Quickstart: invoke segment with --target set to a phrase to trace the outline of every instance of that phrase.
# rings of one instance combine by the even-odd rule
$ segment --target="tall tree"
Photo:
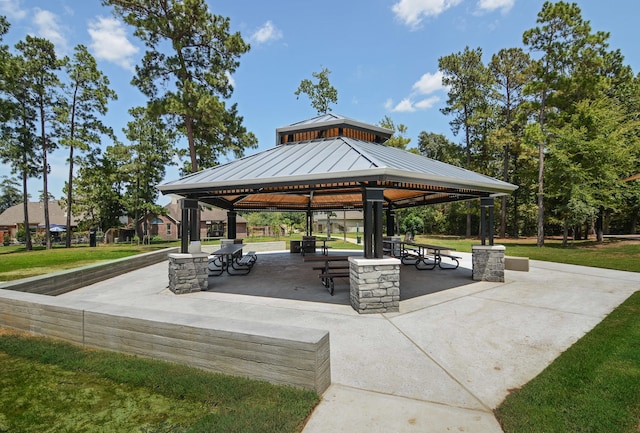
[[[538,148],[538,226],[537,246],[544,246],[544,197],[545,193],[544,182],[544,172],[545,152],[549,144],[548,123],[553,121],[577,100],[567,96],[579,89],[575,87],[571,88],[571,76],[577,62],[578,57],[599,43],[595,38],[600,39],[607,35],[600,34],[592,35],[589,23],[581,18],[581,9],[575,3],[569,4],[562,1],[554,3],[546,1],[538,15],[537,21],[540,25],[524,32],[523,42],[531,52],[540,54],[535,63],[533,80],[526,86],[525,91],[535,97],[538,114],[537,119],[540,129]]]
[[[299,98],[300,94],[305,93],[310,100],[312,107],[316,110],[319,115],[328,113],[331,109],[330,104],[336,104],[338,100],[338,90],[329,82],[329,74],[332,72],[327,68],[322,67],[321,72],[313,72],[312,75],[317,81],[316,83],[309,79],[303,79],[294,94]]]
[[[75,189],[73,207],[74,214],[79,217],[79,227],[86,229],[92,227],[99,228],[104,231],[109,228],[121,226],[120,218],[125,212],[123,204],[123,193],[126,180],[123,175],[122,167],[128,160],[128,152],[125,146],[120,143],[108,146],[102,155],[100,149],[95,149],[87,154],[79,166],[75,183]]]
[[[402,124],[395,124],[389,116],[385,116],[379,123],[379,126],[392,130],[395,133],[385,143],[386,146],[394,147],[399,148],[405,150],[407,146],[410,142],[411,138],[406,137],[408,129],[406,125]]]
[[[523,106],[524,98],[523,92],[525,84],[530,80],[531,62],[529,55],[519,48],[511,48],[509,49],[501,49],[497,54],[493,55],[489,64],[489,68],[494,77],[494,90],[493,96],[496,100],[498,116],[498,129],[492,137],[503,146],[503,165],[502,176],[504,181],[510,182],[510,168],[513,154],[513,161],[517,162],[517,151],[523,132],[522,123],[518,117],[518,111]],[[500,237],[506,237],[507,215],[507,195],[501,197],[500,220]],[[514,199],[514,212],[517,204]]]
[[[445,137],[444,135],[422,131],[418,137],[418,147],[420,154],[426,157],[453,165],[458,166],[463,166],[465,159],[465,153],[463,148]]]
[[[150,106],[155,113],[167,116],[187,138],[191,172],[199,171],[198,150],[199,143],[206,146],[226,145],[228,141],[235,140],[235,150],[256,146],[254,134],[230,135],[242,130],[242,119],[236,115],[235,107],[228,111],[223,100],[229,98],[233,91],[230,76],[239,66],[239,57],[250,49],[239,33],[230,33],[230,19],[210,13],[206,0],[103,0],[104,5],[113,6],[116,13],[136,29],[134,34],[143,41],[148,48],[132,82],[150,99]],[[223,143],[209,143],[210,136],[204,135],[211,129],[220,131]]]
[[[127,174],[128,184],[125,190],[123,203],[128,213],[135,221],[138,238],[143,239],[142,229],[139,223],[140,219],[150,213],[159,214],[163,213],[163,208],[155,203],[158,197],[158,191],[154,186],[164,178],[167,166],[172,164],[173,153],[174,135],[166,126],[161,119],[142,107],[137,107],[128,111],[133,118],[123,130],[130,143],[127,147],[127,161],[121,169]]]
[[[482,147],[485,138],[488,109],[488,99],[492,83],[492,77],[482,60],[482,48],[477,48],[472,50],[467,46],[463,51],[439,58],[438,62],[439,68],[443,73],[442,83],[448,88],[448,95],[447,106],[441,110],[444,115],[453,115],[454,119],[450,123],[455,136],[463,129],[466,157],[466,168],[471,168],[472,154],[475,146]],[[470,206],[468,206],[466,236],[471,237],[471,217]]]
[[[6,46],[1,46],[0,51],[3,60],[0,64],[2,101],[2,109],[0,113],[2,117],[2,138],[0,144],[0,160],[4,163],[10,165],[12,173],[18,173],[22,179],[23,223],[25,230],[25,244],[27,252],[32,249],[28,208],[28,201],[30,196],[28,192],[28,179],[38,175],[40,166],[35,133],[36,114],[29,90],[30,79],[26,72],[26,65],[23,57],[11,55]],[[0,29],[2,36],[8,29],[8,24],[4,18],[0,18]]]
[[[109,88],[109,80],[98,68],[94,58],[83,45],[77,45],[73,58],[65,62],[67,81],[63,84],[64,96],[57,106],[57,114],[59,142],[69,148],[69,170],[66,190],[67,220],[66,218],[67,233],[71,234],[71,223],[74,173],[74,165],[76,157],[75,151],[86,152],[101,143],[101,134],[112,135],[112,131],[104,125],[98,116],[106,114],[108,101],[117,98],[115,92]],[[66,248],[71,247],[71,236],[66,236]]]
[[[60,83],[56,72],[60,69],[61,63],[56,56],[54,46],[51,42],[45,39],[27,35],[25,40],[17,43],[16,48],[21,54],[24,59],[25,82],[28,82],[27,90],[33,107],[37,114],[39,126],[38,146],[41,153],[44,202],[43,203],[46,245],[47,250],[51,248],[51,240],[49,235],[50,223],[49,211],[48,174],[50,169],[47,158],[49,153],[56,148],[56,143],[52,140],[50,128],[54,119],[53,109],[57,101],[57,94]]]
[[[640,126],[640,122],[636,120],[629,121],[621,105],[608,96],[597,100],[584,99],[576,104],[575,111],[566,122],[550,130],[556,139],[550,144],[548,160],[549,164],[548,174],[550,187],[549,199],[554,199],[554,210],[563,222],[564,228],[564,242],[566,245],[569,226],[581,223],[589,218],[600,217],[600,212],[615,208],[620,205],[624,187],[622,180],[638,166],[634,158],[638,154],[637,131]]]

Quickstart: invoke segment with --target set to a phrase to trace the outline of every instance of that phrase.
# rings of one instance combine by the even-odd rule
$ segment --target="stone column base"
[[[180,294],[189,293],[207,290],[208,286],[208,253],[194,253],[192,254],[169,254],[169,289],[175,294]]]
[[[482,245],[472,245],[472,257],[473,281],[477,281],[504,282],[504,272],[505,268],[504,263],[505,246],[501,245],[486,246]]]
[[[350,266],[350,296],[351,306],[360,314],[399,312],[400,290],[400,260],[394,258],[372,259],[366,259],[352,256],[349,260]]]

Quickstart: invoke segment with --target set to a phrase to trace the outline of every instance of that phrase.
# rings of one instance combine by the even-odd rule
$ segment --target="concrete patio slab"
[[[332,383],[304,429],[305,433],[326,432],[429,432],[458,431],[490,433],[501,431],[491,412],[512,389],[521,386],[532,378],[640,287],[638,274],[533,261],[529,273],[505,271],[506,283],[471,282],[471,255],[464,253],[460,268],[456,270],[417,271],[410,266],[401,266],[401,300],[399,313],[360,315],[349,306],[347,281],[337,283],[335,296],[331,296],[321,285],[315,272],[296,255],[281,252],[260,255],[253,271],[245,277],[210,278],[211,290],[176,296],[167,289],[167,264],[158,264],[62,295],[71,302],[98,301],[118,306],[133,306],[166,313],[167,321],[174,313],[190,313],[224,319],[237,319],[325,330],[330,332]]]

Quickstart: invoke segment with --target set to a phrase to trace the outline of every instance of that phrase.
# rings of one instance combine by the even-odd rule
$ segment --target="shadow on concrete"
[[[210,276],[208,282],[208,291],[246,295],[345,305],[349,305],[349,278],[335,278],[335,295],[331,296],[318,277],[319,271],[311,269],[318,266],[317,262],[303,262],[302,256],[285,252],[258,253],[258,261],[248,275],[231,276],[226,273],[218,277]],[[473,283],[471,269],[461,266],[454,270],[448,269],[418,270],[412,265],[401,265],[400,276],[400,287],[401,301]],[[363,254],[356,252],[337,251],[331,253],[341,255],[347,254],[357,256]]]

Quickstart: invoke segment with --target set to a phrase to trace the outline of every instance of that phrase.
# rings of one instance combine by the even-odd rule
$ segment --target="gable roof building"
[[[0,231],[9,233],[9,238],[15,238],[18,228],[24,224],[24,207],[22,202],[5,210],[0,216]],[[44,203],[40,202],[27,202],[28,208],[29,224],[33,228],[42,228],[45,222],[44,213]],[[58,226],[66,226],[66,208],[63,208],[58,200],[49,201],[49,218],[51,227]],[[77,226],[77,219],[72,214],[71,221],[72,228]]]

